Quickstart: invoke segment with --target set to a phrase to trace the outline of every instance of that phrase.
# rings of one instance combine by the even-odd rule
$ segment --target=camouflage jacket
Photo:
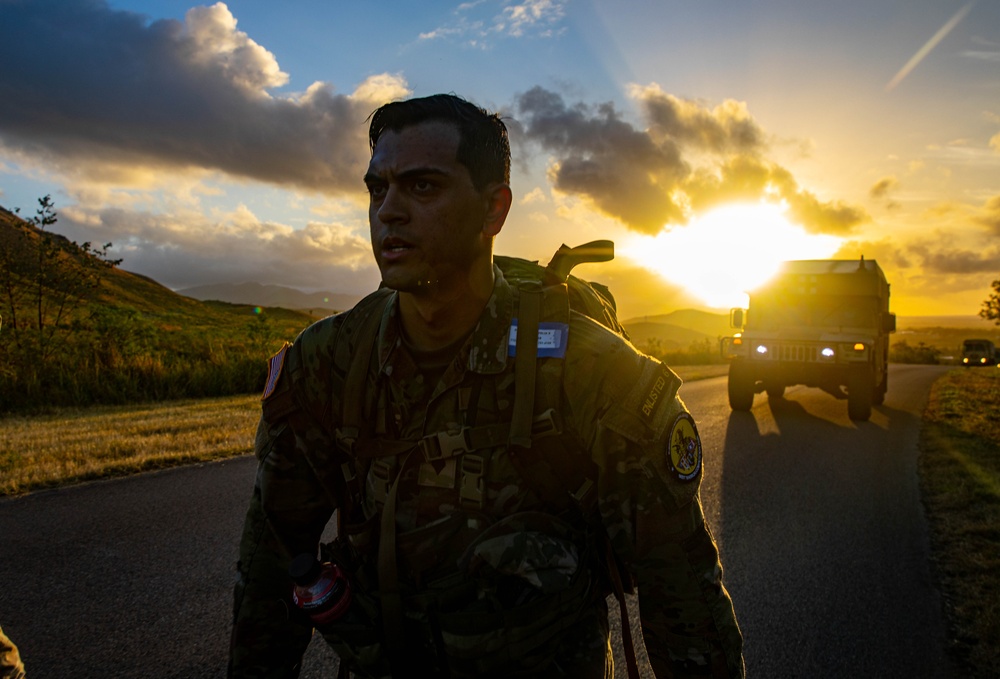
[[[18,649],[14,644],[4,633],[0,628],[0,679],[24,679],[25,675],[24,666],[21,660]]]
[[[229,674],[241,677],[294,677],[313,629],[292,611],[287,565],[294,554],[316,551],[324,528],[337,509],[339,529],[356,537],[357,577],[376,598],[378,587],[372,567],[376,541],[362,527],[376,523],[392,480],[399,477],[395,514],[400,580],[411,595],[455,575],[467,577],[474,561],[483,570],[509,569],[543,589],[563,575],[594,568],[586,538],[593,530],[579,519],[559,519],[567,529],[553,538],[529,529],[534,516],[553,512],[517,470],[505,439],[443,460],[421,455],[418,443],[462,430],[471,417],[480,429],[510,421],[514,382],[509,337],[519,295],[496,268],[496,287],[475,329],[435,384],[427,383],[400,335],[394,292],[386,304],[366,304],[308,327],[273,364],[255,444],[258,472],[241,542]],[[704,520],[698,491],[702,468],[700,441],[693,420],[676,394],[681,382],[670,370],[587,317],[572,312],[564,358],[538,360],[537,373],[541,405],[556,404],[559,435],[552,438],[594,477],[594,512],[617,559],[638,588],[642,634],[656,676],[743,676],[742,639],[722,576],[717,548]],[[552,664],[541,676],[612,677],[605,590],[597,588],[566,632],[550,639]],[[345,399],[359,399],[364,422],[377,441],[411,441],[416,453],[375,455],[360,465],[337,439]],[[363,323],[365,314],[379,313],[377,341],[362,393],[343,393],[349,366],[360,354],[352,324]],[[350,501],[345,477],[361,475],[359,502]],[[414,596],[407,600],[407,618],[419,618]],[[485,528],[491,531],[504,539],[482,540]]]

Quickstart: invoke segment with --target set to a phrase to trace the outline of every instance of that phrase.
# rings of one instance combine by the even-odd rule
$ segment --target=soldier
[[[676,394],[681,381],[661,363],[636,351],[625,339],[569,307],[565,288],[510,284],[493,260],[493,244],[511,205],[509,141],[501,118],[450,94],[385,104],[370,117],[371,160],[366,174],[371,242],[384,285],[350,311],[319,321],[271,359],[255,446],[259,467],[240,547],[230,662],[233,677],[295,677],[314,626],[291,601],[290,560],[304,552],[337,562],[349,574],[350,610],[344,618],[316,626],[340,657],[341,676],[384,677],[428,676],[613,677],[607,597],[637,587],[643,638],[655,676],[743,677],[742,639],[698,494],[703,455],[695,423]],[[336,512],[337,540],[319,546],[324,527]]]
[[[25,670],[17,648],[13,642],[7,637],[0,627],[0,679],[25,679]]]

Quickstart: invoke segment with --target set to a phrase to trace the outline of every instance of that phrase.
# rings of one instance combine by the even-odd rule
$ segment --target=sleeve
[[[718,549],[704,517],[699,495],[703,461],[701,443],[695,422],[676,393],[681,381],[665,365],[631,350],[610,355],[613,369],[607,370],[595,390],[604,396],[595,405],[591,451],[601,470],[599,486],[599,508],[613,548],[637,584],[642,632],[650,662],[657,677],[744,677],[742,638],[729,594],[724,587]]]
[[[234,590],[233,624],[228,675],[232,677],[297,678],[302,656],[311,638],[312,628],[305,619],[294,614],[291,598],[291,582],[286,572],[291,559],[301,552],[316,551],[324,528],[334,509],[333,500],[324,490],[307,458],[305,447],[314,444],[321,434],[289,416],[292,408],[281,405],[287,394],[287,378],[275,378],[275,394],[267,394],[255,441],[258,470],[240,544],[237,581]]]
[[[24,679],[25,675],[24,666],[22,662],[16,645],[6,636],[0,627],[0,678],[5,679]]]

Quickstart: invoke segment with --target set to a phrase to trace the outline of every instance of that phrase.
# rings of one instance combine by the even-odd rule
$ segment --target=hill
[[[4,266],[12,276],[12,285],[18,280],[23,284],[38,276],[38,249],[43,236],[48,235],[58,253],[51,261],[46,276],[54,283],[71,279],[89,266],[99,273],[100,281],[95,300],[105,307],[132,309],[164,331],[235,328],[244,324],[258,313],[255,307],[260,306],[278,324],[296,332],[314,319],[315,315],[260,303],[206,302],[176,293],[150,278],[112,266],[103,266],[93,253],[84,251],[64,237],[49,230],[44,231],[13,213],[0,207],[0,245],[3,249]]]
[[[305,310],[322,315],[327,315],[352,308],[363,296],[326,292],[318,292],[308,293],[295,288],[251,282],[239,284],[220,284],[196,286],[177,290],[178,294],[204,301],[215,300],[237,304],[247,304],[257,306],[280,307],[297,310]]]
[[[731,334],[728,315],[692,309],[683,309],[666,314],[638,317],[625,320],[623,324],[635,345],[642,345],[655,338],[665,350],[687,349],[694,343],[700,344],[708,341],[714,345],[720,337]]]
[[[7,211],[0,211],[0,315],[4,321],[0,335],[0,412],[39,411],[56,406],[115,404],[260,392],[267,374],[267,357],[314,320],[311,314],[283,308],[196,300],[174,292],[150,278],[123,270],[107,257],[106,249],[72,242],[49,229],[57,221],[51,210],[33,223]]]

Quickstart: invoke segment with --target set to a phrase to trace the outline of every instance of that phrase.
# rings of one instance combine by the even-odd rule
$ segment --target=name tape
[[[537,357],[551,357],[564,358],[568,341],[568,324],[559,322],[540,322],[539,326],[537,346]],[[511,325],[508,346],[508,356],[516,356],[517,319],[513,319]]]

